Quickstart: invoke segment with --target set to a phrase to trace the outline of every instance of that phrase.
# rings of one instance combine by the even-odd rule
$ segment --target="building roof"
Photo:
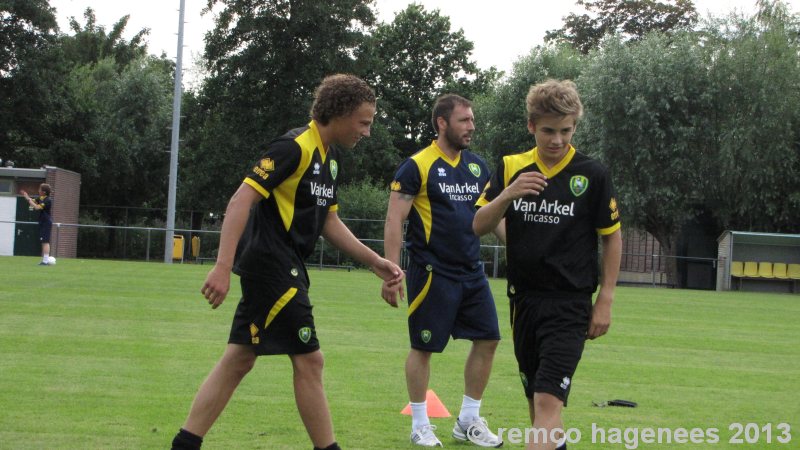
[[[790,246],[800,246],[800,234],[763,233],[754,232],[724,231],[717,241],[721,241],[727,234],[731,234],[732,238],[732,244],[746,244],[767,245]]]

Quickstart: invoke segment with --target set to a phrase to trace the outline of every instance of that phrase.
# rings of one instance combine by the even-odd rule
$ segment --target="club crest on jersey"
[[[584,176],[580,175],[576,175],[571,177],[569,185],[572,193],[577,197],[585,193],[588,188],[589,184],[588,179]]]
[[[310,327],[303,327],[298,330],[298,336],[300,340],[304,343],[308,343],[311,337],[312,333]]]
[[[423,342],[425,343],[429,343],[431,339],[432,335],[432,334],[430,330],[422,330],[421,333],[421,337]]]
[[[481,169],[479,165],[475,163],[470,163],[469,162],[468,167],[470,171],[475,177],[479,177],[481,174]]]
[[[337,178],[338,172],[338,164],[336,160],[331,160],[330,163],[330,170],[332,177],[335,180]]]

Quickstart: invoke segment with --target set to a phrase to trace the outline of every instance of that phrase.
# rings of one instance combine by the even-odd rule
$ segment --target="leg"
[[[49,256],[50,252],[50,244],[49,242],[46,242],[42,243],[42,255],[45,256]]]
[[[250,347],[236,344],[228,344],[223,355],[200,388],[194,400],[188,417],[183,427],[187,431],[202,437],[206,434],[227,404],[239,383],[254,365],[256,357]]]
[[[325,448],[335,443],[332,421],[323,386],[322,377],[324,359],[320,350],[314,352],[289,356],[292,362],[294,374],[293,378],[296,403],[300,415],[309,436],[314,446],[320,448]]]
[[[408,355],[405,368],[407,385],[410,401],[414,403],[420,403],[425,401],[430,377],[430,361],[432,353],[419,350],[412,348]]]
[[[474,340],[465,365],[464,377],[465,379],[465,395],[466,395],[476,400],[480,400],[487,385],[491,371],[494,355],[499,342],[495,340]]]
[[[541,392],[537,392],[532,399],[528,399],[530,416],[533,430],[545,430],[546,442],[535,442],[532,438],[525,448],[529,450],[551,450],[555,449],[560,437],[551,435],[552,430],[556,428],[563,428],[561,417],[561,411],[563,407],[563,402],[553,395]],[[556,439],[551,441],[551,436]],[[542,437],[541,433],[537,436]]]

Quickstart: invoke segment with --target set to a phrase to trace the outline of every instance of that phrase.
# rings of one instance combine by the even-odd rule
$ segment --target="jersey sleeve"
[[[489,179],[481,195],[478,199],[476,203],[477,208],[484,206],[496,198],[505,188],[505,159],[504,157],[495,171]]]
[[[402,163],[398,169],[390,186],[391,191],[414,196],[418,194],[421,188],[421,176],[419,168],[416,162],[412,158],[408,158]]]
[[[301,157],[301,150],[298,144],[291,140],[278,140],[270,143],[264,155],[254,165],[243,181],[261,194],[264,198],[268,198],[272,190],[284,181],[297,170]]]
[[[599,178],[598,197],[595,213],[595,224],[598,234],[605,235],[611,234],[621,227],[619,210],[613,185],[610,175],[607,170],[603,169]]]

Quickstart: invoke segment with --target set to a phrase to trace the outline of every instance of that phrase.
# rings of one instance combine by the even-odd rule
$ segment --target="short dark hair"
[[[376,96],[371,87],[363,80],[353,75],[347,74],[336,74],[325,77],[315,91],[311,112],[312,119],[323,125],[327,125],[332,118],[348,116],[353,113],[364,103],[376,104]]]
[[[50,185],[46,183],[42,183],[39,188],[48,196],[51,194],[52,190],[51,186]]]
[[[456,105],[461,105],[465,107],[472,107],[471,101],[465,98],[455,94],[446,94],[439,97],[435,102],[432,113],[432,125],[437,134],[439,131],[437,121],[438,117],[441,117],[448,121]]]

